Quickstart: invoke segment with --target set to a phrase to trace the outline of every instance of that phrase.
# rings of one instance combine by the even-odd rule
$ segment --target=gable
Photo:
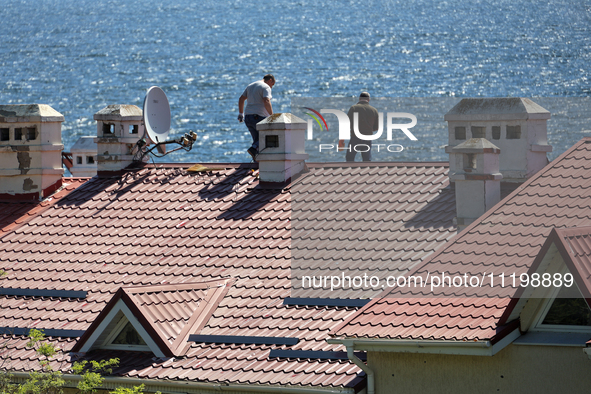
[[[589,331],[591,312],[589,305],[591,299],[588,275],[591,269],[591,249],[584,246],[591,243],[591,226],[566,229],[553,229],[540,251],[527,275],[531,279],[535,275],[545,281],[536,287],[530,286],[519,289],[511,305],[505,312],[504,320],[509,321],[520,319],[521,328],[523,332],[531,330],[538,331]]]
[[[97,348],[144,351],[148,350],[158,357],[182,356],[190,346],[188,339],[190,335],[199,333],[210,318],[234,281],[228,279],[206,282],[172,285],[141,286],[126,288],[120,288],[96,319],[77,343],[72,350],[84,353]]]

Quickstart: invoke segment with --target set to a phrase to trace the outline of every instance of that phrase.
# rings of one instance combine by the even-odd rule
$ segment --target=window
[[[16,128],[15,127],[14,132],[15,137],[14,137],[16,141],[21,141],[23,133],[22,132],[22,128]]]
[[[129,350],[146,351],[151,350],[145,341],[138,332],[130,321],[123,315],[122,315],[112,329],[103,342],[101,347],[107,349]]]
[[[508,126],[506,127],[507,133],[507,139],[520,139],[521,137],[521,129],[519,125],[515,126]]]
[[[82,163],[82,156],[76,156],[76,158],[77,164],[81,165]]]
[[[0,128],[0,141],[9,141],[10,139],[10,137],[9,128]]]
[[[94,157],[92,156],[86,156],[86,164],[94,164],[95,162]]]
[[[114,125],[103,123],[103,136],[113,136],[114,134]]]
[[[137,125],[130,125],[129,128],[129,134],[138,134],[139,132],[139,126]]]
[[[36,139],[36,128],[34,127],[28,127],[30,128],[26,128],[26,138],[31,141]]]
[[[459,127],[455,127],[455,139],[458,140],[465,140],[466,138],[466,127],[461,127],[457,126]]]
[[[116,345],[140,345],[147,346],[146,342],[145,342],[134,328],[130,322],[127,323],[111,343],[111,344]]]
[[[500,140],[501,134],[501,130],[500,126],[492,126],[492,139],[495,140]]]
[[[591,310],[583,298],[556,298],[550,307],[541,325],[561,325],[584,326],[591,326]]]
[[[265,147],[268,148],[275,148],[279,147],[279,139],[278,135],[269,135],[265,136]]]
[[[485,131],[486,133],[486,128],[481,126],[471,126],[472,139],[473,138],[486,138]]]
[[[591,332],[591,310],[583,297],[576,284],[570,287],[563,286],[558,291],[554,291],[552,297],[546,302],[539,315],[534,329],[538,331],[550,331],[559,332],[563,331],[574,332]]]
[[[476,159],[476,154],[465,154],[464,157],[464,169],[467,170],[472,170],[477,168]]]

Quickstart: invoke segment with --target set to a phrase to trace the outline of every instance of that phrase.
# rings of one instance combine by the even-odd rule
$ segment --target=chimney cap
[[[81,136],[72,147],[71,146],[70,152],[79,152],[77,151],[84,152],[92,151],[96,152],[97,150],[97,145],[94,141],[95,137],[93,136]]]
[[[143,118],[143,112],[140,108],[135,105],[112,104],[102,109],[95,114],[94,117],[95,120],[110,120],[108,121],[116,120],[141,121]]]
[[[287,130],[307,130],[307,122],[300,118],[290,113],[275,113],[257,124],[257,130],[268,130],[277,129],[277,125],[282,125],[281,128]]]
[[[501,151],[500,149],[485,138],[472,138],[461,144],[456,146],[452,150],[453,153],[464,153],[468,154],[473,153],[495,153],[499,154]]]
[[[549,111],[527,98],[465,98],[453,107],[443,118],[447,121],[462,121],[485,120],[532,119],[549,119],[551,116]]]
[[[16,105],[0,105],[0,122],[6,123],[11,122],[62,122],[65,120],[63,115],[48,105],[44,104],[20,104]]]

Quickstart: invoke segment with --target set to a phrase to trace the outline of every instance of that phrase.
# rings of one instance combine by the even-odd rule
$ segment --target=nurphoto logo
[[[338,135],[334,135],[341,143],[323,143],[318,143],[318,152],[353,150],[360,153],[372,150],[377,151],[402,152],[405,148],[397,143],[380,143],[380,140],[391,141],[396,134],[401,132],[405,137],[412,141],[418,141],[411,129],[417,125],[417,118],[414,114],[406,112],[390,112],[374,110],[371,127],[367,125],[368,115],[351,110],[347,114],[344,110],[333,108],[321,108],[309,106],[300,106],[301,111],[308,116],[307,123],[307,140],[315,140],[314,133],[315,128],[321,132],[334,132],[338,127]],[[346,147],[344,143],[345,140],[355,142]]]

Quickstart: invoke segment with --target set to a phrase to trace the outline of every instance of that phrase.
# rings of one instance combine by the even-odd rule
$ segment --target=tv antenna
[[[191,131],[176,139],[172,140],[167,140],[170,131],[171,117],[170,105],[166,95],[160,87],[153,86],[148,89],[145,97],[143,107],[143,120],[145,128],[145,132],[143,137],[136,143],[137,150],[134,156],[134,162],[143,162],[150,154],[156,157],[162,157],[172,152],[182,149],[190,151],[197,138],[197,134]],[[166,151],[166,144],[178,144],[180,146],[170,151]],[[152,148],[147,146],[153,144]],[[155,148],[158,153],[154,152]]]

